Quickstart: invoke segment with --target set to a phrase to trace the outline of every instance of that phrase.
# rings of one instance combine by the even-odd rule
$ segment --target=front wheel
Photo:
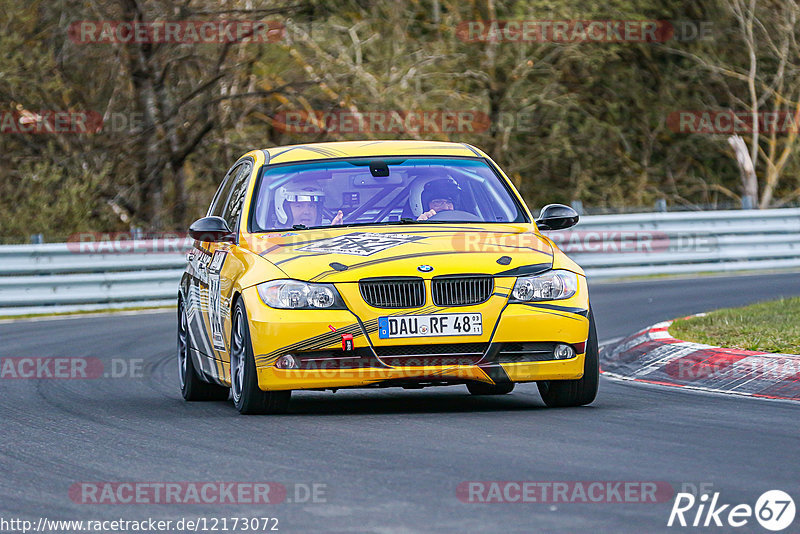
[[[272,414],[283,413],[287,411],[292,391],[264,391],[259,388],[257,374],[244,302],[240,298],[236,303],[233,313],[230,359],[231,389],[234,405],[241,414]]]
[[[566,407],[587,405],[594,401],[598,390],[599,378],[599,349],[595,324],[591,310],[588,316],[590,327],[586,348],[583,378],[576,380],[546,381],[538,382],[538,389],[543,400],[548,407]]]

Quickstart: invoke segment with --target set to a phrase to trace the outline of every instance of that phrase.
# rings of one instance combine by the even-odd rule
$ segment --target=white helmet
[[[410,187],[409,196],[409,204],[414,217],[414,218],[418,217],[427,210],[423,209],[422,196],[422,191],[427,183],[435,179],[436,178],[417,178]]]
[[[290,213],[286,206],[285,202],[313,202],[318,203],[318,219],[321,219],[321,209],[325,194],[317,182],[296,182],[294,183],[288,183],[278,188],[275,193],[274,205],[277,219],[282,224],[286,224],[289,218]]]

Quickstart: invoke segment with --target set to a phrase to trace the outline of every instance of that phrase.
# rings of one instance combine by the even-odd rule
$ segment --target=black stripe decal
[[[548,270],[552,268],[552,263],[542,263],[538,264],[527,265],[518,267],[498,273],[494,276],[519,276],[537,274]]]
[[[358,317],[354,315],[359,322],[350,324],[340,328],[335,332],[331,331],[285,346],[279,348],[269,353],[259,355],[255,358],[256,362],[266,365],[271,365],[280,356],[287,353],[298,352],[303,352],[323,349],[332,345],[337,345],[341,337],[341,334],[353,334],[354,338],[378,331],[378,318],[372,319],[362,323]],[[428,306],[411,313],[404,311],[394,312],[387,315],[418,315],[427,313],[436,309],[436,306]]]
[[[500,348],[500,344],[493,342],[497,329],[502,318],[503,314],[508,306],[507,302],[503,307],[498,315],[497,320],[493,328],[490,338],[490,344],[488,349],[484,356],[484,362],[488,359],[490,363],[479,364],[479,366],[495,384],[512,382],[505,371],[499,364],[490,362],[496,355]]]
[[[386,258],[376,259],[348,266],[348,271],[355,269],[377,265],[384,263],[412,258],[460,254],[464,252],[456,251],[440,251],[438,252],[426,252],[402,255]],[[548,270],[552,267],[552,263],[545,263],[519,267],[511,270],[494,274],[493,276],[517,276],[521,274],[536,274]],[[335,270],[326,270],[310,279],[313,281],[320,280],[336,272]],[[517,271],[522,271],[518,274],[511,274]],[[486,252],[482,254],[495,254]],[[526,269],[530,269],[530,272],[524,271]]]
[[[496,384],[506,384],[511,382],[509,377],[505,370],[501,365],[496,363],[491,364],[479,365],[480,369],[487,374],[488,377]]]
[[[482,157],[472,146],[466,143],[462,143],[463,145],[471,151],[478,157]]]
[[[359,263],[353,264],[348,266],[348,271],[360,268],[372,266],[393,261],[418,257],[436,256],[441,255],[457,254],[459,252],[447,251],[443,251],[441,252],[430,252],[416,253],[390,257],[386,258],[375,259]],[[319,280],[337,272],[334,270],[327,270],[311,278],[311,281]]]
[[[314,254],[297,255],[278,261],[272,263],[277,266],[295,260],[310,257],[314,257],[329,254],[327,253],[312,253]]]
[[[516,302],[513,304],[520,304],[531,307],[566,312],[579,315],[586,317],[588,314],[588,310],[583,308],[562,306],[551,304],[531,302]]]
[[[274,244],[269,248],[259,253],[263,257],[267,254],[277,249],[297,246],[310,244],[331,239],[330,237],[322,237],[324,238],[309,239],[301,241],[295,241],[288,243],[284,243]]]
[[[346,153],[338,150],[330,149],[323,149],[320,147],[309,146],[302,145],[291,147],[272,155],[272,160],[282,155],[295,150],[307,150],[307,151],[323,155],[329,157],[334,157],[338,154],[344,154],[346,157]]]

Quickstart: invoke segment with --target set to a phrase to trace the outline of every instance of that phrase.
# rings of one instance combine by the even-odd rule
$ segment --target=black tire
[[[227,400],[229,393],[229,388],[207,382],[199,377],[188,349],[188,321],[183,300],[180,299],[178,305],[178,337],[177,350],[180,385],[183,398],[187,401],[220,401]]]
[[[242,300],[238,299],[234,307],[231,338],[231,389],[234,405],[241,414],[251,415],[260,414],[278,414],[287,412],[292,391],[264,391],[259,388],[256,369],[245,306]]]
[[[583,378],[576,380],[542,381],[537,384],[541,396],[547,407],[569,407],[587,405],[594,401],[597,395],[599,380],[599,352],[596,328],[591,310],[588,316],[590,325],[587,343]]]
[[[490,384],[482,382],[467,382],[467,388],[470,394],[475,395],[502,395],[510,393],[514,389],[515,385],[513,382],[500,384]]]

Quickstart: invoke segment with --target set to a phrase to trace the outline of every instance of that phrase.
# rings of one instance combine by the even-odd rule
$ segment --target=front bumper
[[[359,297],[357,284],[336,284],[348,306],[348,310],[278,310],[266,307],[253,286],[242,293],[248,312],[259,385],[262,390],[318,389],[399,385],[461,383],[472,381],[496,383],[578,379],[582,378],[588,329],[588,295],[584,278],[579,276],[579,289],[576,295],[566,300],[525,304],[509,303],[508,298],[514,279],[497,279],[495,292],[488,301],[480,305],[444,308],[428,306],[421,309],[393,310],[370,308]],[[395,314],[469,313],[480,312],[484,319],[483,333],[479,336],[451,336],[391,339],[379,339],[378,334],[378,317]],[[564,360],[548,359],[546,349],[557,343],[571,344],[576,350],[576,357]],[[286,354],[294,355],[301,367],[293,369],[276,368],[277,359]],[[343,350],[342,335],[352,336],[352,350]],[[401,360],[391,355],[409,352],[419,355]],[[524,353],[528,348],[535,349],[526,357]]]

